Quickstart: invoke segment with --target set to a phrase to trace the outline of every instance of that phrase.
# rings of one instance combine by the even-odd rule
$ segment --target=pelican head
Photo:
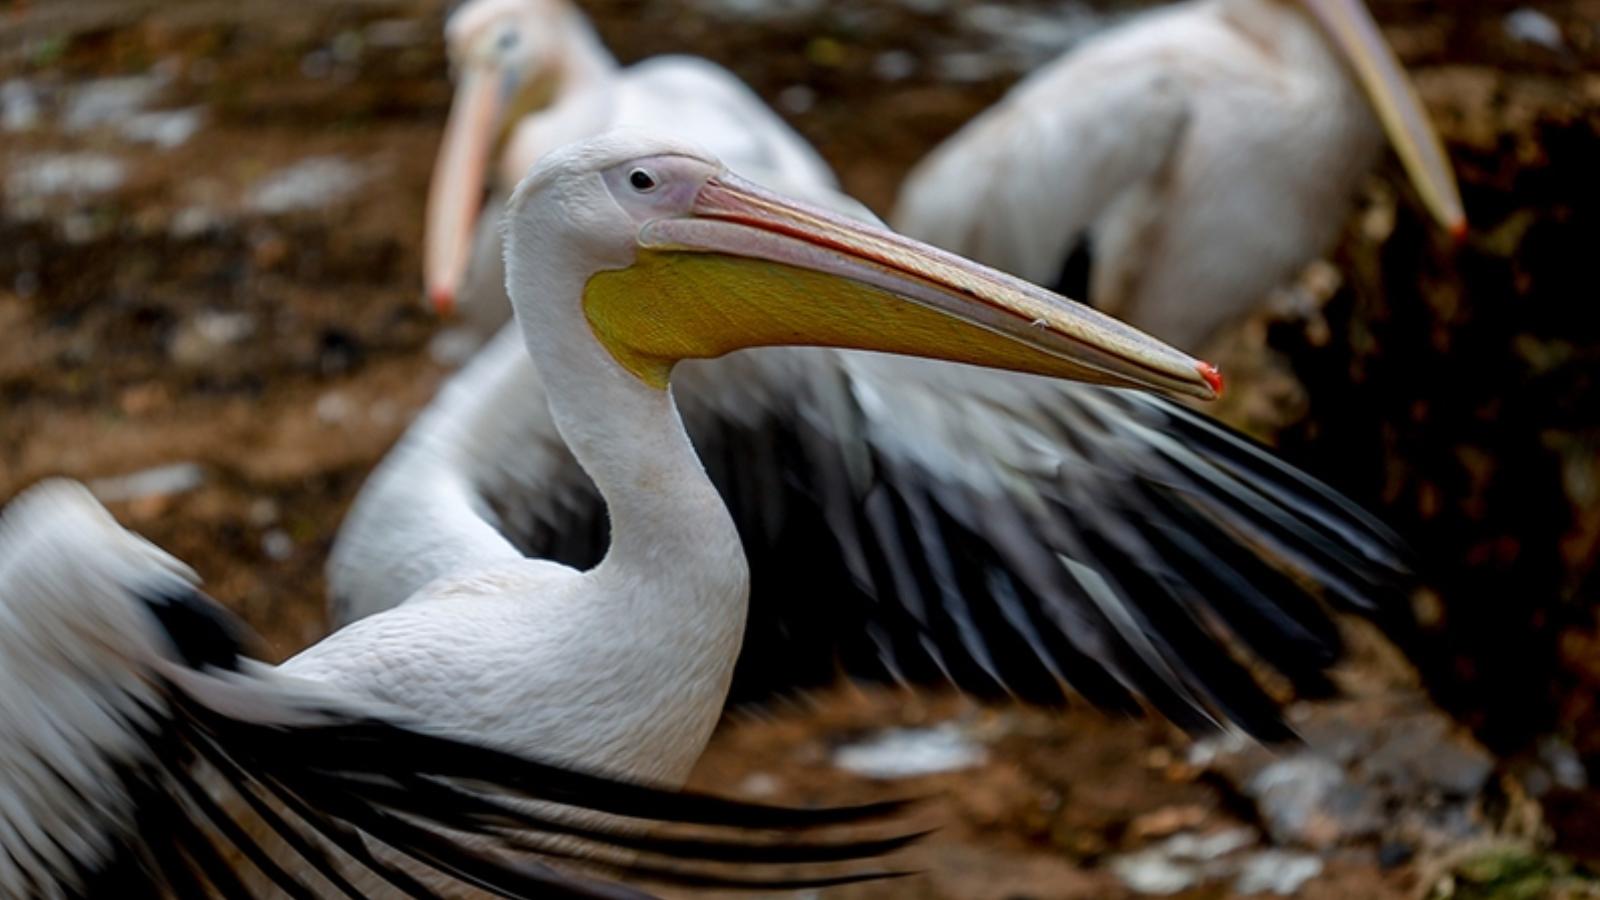
[[[593,341],[611,358],[608,367],[653,388],[665,388],[672,365],[682,359],[715,357],[741,348],[780,345],[824,346],[899,353],[1207,399],[1216,398],[1222,386],[1216,369],[1110,317],[1010,276],[905,237],[767,191],[728,172],[715,158],[694,148],[641,135],[615,132],[550,153],[520,184],[507,207],[508,289],[529,345],[567,354],[574,340]]]
[[[1411,83],[1361,0],[1272,0],[1299,3],[1318,24],[1351,69],[1373,107],[1390,140],[1430,214],[1459,241],[1464,237],[1468,226],[1456,181],[1439,137],[1433,129]]]
[[[567,0],[471,0],[458,8],[445,23],[445,42],[457,85],[429,191],[424,263],[428,299],[441,314],[453,310],[456,290],[466,268],[473,221],[480,209],[487,168],[506,132],[523,114],[547,106],[559,88],[561,60],[572,49],[564,45],[573,29],[566,27],[569,18],[580,14]]]

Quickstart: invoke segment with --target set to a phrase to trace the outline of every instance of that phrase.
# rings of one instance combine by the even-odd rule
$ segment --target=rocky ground
[[[1475,232],[1461,248],[1431,230],[1391,167],[1372,179],[1338,249],[1264,315],[1213,348],[1241,385],[1225,414],[1381,511],[1417,543],[1432,570],[1418,609],[1432,628],[1417,648],[1423,683],[1379,641],[1356,634],[1359,653],[1342,677],[1352,699],[1294,711],[1310,747],[1277,757],[1222,741],[1193,745],[1160,724],[1110,721],[1084,710],[1061,716],[845,688],[728,721],[696,778],[699,786],[788,801],[927,793],[939,833],[912,857],[923,876],[838,891],[838,896],[983,898],[1220,897],[1275,891],[1313,898],[1589,896],[1581,861],[1600,852],[1586,765],[1600,753],[1600,637],[1592,563],[1600,536],[1600,323],[1588,262],[1600,240],[1600,1],[1476,4],[1383,0],[1372,5],[1414,73],[1460,173]],[[325,633],[321,567],[341,513],[370,468],[448,372],[450,354],[418,298],[421,218],[427,172],[448,101],[436,0],[244,4],[205,0],[0,3],[0,499],[51,473],[90,479],[124,521],[191,562],[282,658]],[[731,65],[816,143],[856,196],[883,212],[908,166],[1030,67],[1143,3],[773,0],[588,3],[606,39],[624,60],[685,49]],[[1431,705],[1430,693],[1480,736],[1494,755]]]

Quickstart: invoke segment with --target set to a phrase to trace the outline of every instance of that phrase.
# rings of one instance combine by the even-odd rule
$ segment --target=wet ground
[[[972,707],[957,700],[837,691],[730,721],[702,765],[699,786],[788,801],[929,792],[940,833],[913,860],[927,875],[838,893],[859,897],[1056,898],[1139,896],[1138,890],[1211,898],[1278,888],[1313,898],[1418,896],[1483,848],[1510,848],[1506,863],[1456,870],[1451,896],[1512,896],[1496,886],[1573,882],[1563,863],[1522,854],[1553,836],[1522,785],[1531,771],[1564,850],[1594,852],[1584,762],[1600,753],[1600,641],[1592,564],[1600,537],[1600,324],[1587,263],[1600,236],[1600,2],[1479,3],[1470,17],[1450,3],[1389,0],[1372,4],[1415,74],[1460,173],[1475,235],[1459,249],[1430,229],[1390,166],[1372,179],[1338,249],[1276,308],[1214,348],[1243,384],[1226,414],[1381,510],[1423,549],[1436,590],[1419,608],[1436,629],[1420,648],[1427,687],[1508,759],[1491,773],[1471,740],[1431,718],[1382,765],[1356,759],[1393,744],[1385,725],[1429,708],[1409,669],[1371,639],[1345,676],[1356,702],[1302,713],[1308,732],[1364,736],[1338,761],[1343,777],[1312,766],[1292,781],[1330,785],[1293,828],[1246,750],[1199,754],[1165,725]],[[324,634],[322,564],[342,512],[367,472],[449,371],[429,349],[439,327],[421,307],[419,247],[426,177],[449,98],[434,0],[247,4],[193,0],[0,3],[0,498],[52,473],[94,480],[121,519],[196,566],[212,591],[262,631],[269,657],[282,658]],[[605,2],[588,4],[621,59],[686,49],[731,65],[819,146],[855,195],[884,212],[905,169],[1025,70],[1105,22],[1091,7],[1068,2],[966,3],[954,0]],[[851,745],[905,727],[884,756],[968,767],[899,782],[841,771]],[[1454,776],[1418,775],[1458,758]]]

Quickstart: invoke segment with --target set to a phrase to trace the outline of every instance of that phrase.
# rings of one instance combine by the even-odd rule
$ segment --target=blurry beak
[[[1458,240],[1465,236],[1467,224],[1455,179],[1441,144],[1404,72],[1361,0],[1304,0],[1305,4],[1350,64],[1378,115],[1407,172],[1432,216]]]
[[[594,275],[585,293],[585,309],[596,334],[624,365],[648,382],[664,385],[672,361],[708,357],[751,346],[806,345],[893,352],[1206,399],[1218,397],[1222,386],[1217,370],[1123,323],[1029,283],[883,229],[784,198],[726,172],[705,182],[688,215],[649,222],[639,232],[639,253],[633,267]],[[639,303],[640,291],[648,291],[652,302]]]
[[[480,209],[489,159],[501,116],[503,103],[500,79],[495,72],[475,67],[465,68],[455,94],[430,185],[427,209],[424,250],[424,274],[428,299],[440,314],[448,314],[454,309],[456,294],[466,269],[475,219]]]

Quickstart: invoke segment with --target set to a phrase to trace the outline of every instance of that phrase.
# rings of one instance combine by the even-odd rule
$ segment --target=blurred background
[[[1356,651],[1341,675],[1349,699],[1294,708],[1292,716],[1319,749],[1276,756],[1228,740],[1192,744],[1163,723],[1114,721],[1084,710],[1056,715],[846,687],[731,717],[701,767],[696,785],[776,801],[843,800],[867,791],[936,792],[945,823],[913,880],[839,890],[847,897],[1056,898],[1282,893],[1308,897],[1600,896],[1584,872],[1600,854],[1600,707],[1600,575],[1600,295],[1592,270],[1600,235],[1600,0],[1462,3],[1376,0],[1368,4],[1410,72],[1452,158],[1473,228],[1459,247],[1432,225],[1392,159],[1366,180],[1336,248],[1263,311],[1202,350],[1239,386],[1215,412],[1380,513],[1415,544],[1427,570],[1412,661],[1351,625]],[[451,95],[441,33],[445,0],[300,0],[291,4],[205,0],[11,0],[0,16],[0,499],[51,473],[89,479],[123,521],[186,560],[285,657],[325,633],[322,566],[342,513],[368,472],[464,353],[421,301],[420,246],[427,179]],[[589,0],[581,4],[620,61],[685,51],[728,65],[812,142],[856,197],[886,215],[901,177],[921,156],[1032,69],[1100,30],[1157,3],[1111,0]]]

